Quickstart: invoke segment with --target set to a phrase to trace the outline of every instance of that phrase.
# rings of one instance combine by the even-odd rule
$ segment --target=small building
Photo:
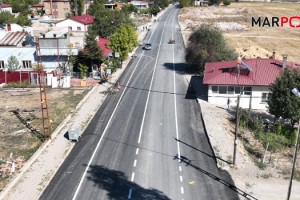
[[[45,8],[44,4],[36,4],[31,6],[31,10],[33,14],[38,15],[38,14],[43,15],[45,13],[44,6]]]
[[[139,1],[133,1],[129,2],[129,3],[135,6],[139,9],[145,9],[149,8],[149,4],[147,2]]]
[[[26,40],[26,32],[22,32],[16,31],[18,32],[7,32],[5,36],[0,41],[0,46],[7,46],[22,47],[22,43]]]
[[[272,58],[264,58],[246,59],[242,61],[236,60],[220,62],[211,62],[206,64],[204,74],[203,84],[208,85],[208,102],[215,105],[226,106],[229,97],[232,106],[236,106],[237,101],[237,96],[241,94],[240,105],[243,108],[247,108],[267,110],[267,100],[270,92],[269,87],[279,75],[281,70],[287,66],[296,67],[300,67],[300,65],[291,62],[287,62],[287,56],[284,56],[282,60],[275,60],[275,52]]]
[[[7,12],[12,13],[12,6],[8,4],[0,4],[0,12]]]

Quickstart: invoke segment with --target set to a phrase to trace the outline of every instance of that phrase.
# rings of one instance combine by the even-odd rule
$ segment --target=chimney
[[[273,49],[273,53],[272,58],[275,59],[275,49]]]
[[[11,24],[7,24],[7,30],[10,31],[11,31]]]
[[[53,37],[56,38],[56,34],[54,32]]]
[[[282,68],[286,68],[287,66],[287,54],[283,54],[282,67]]]

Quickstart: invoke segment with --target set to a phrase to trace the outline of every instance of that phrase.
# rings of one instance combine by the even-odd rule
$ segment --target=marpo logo
[[[252,17],[252,27],[258,26],[259,27],[281,27],[288,26],[292,28],[300,28],[300,16],[298,15],[293,15],[295,16],[286,17],[288,16],[274,17]]]

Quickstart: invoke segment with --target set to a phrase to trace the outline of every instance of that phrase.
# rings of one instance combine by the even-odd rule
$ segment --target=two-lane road
[[[179,27],[177,20],[179,9],[171,6],[150,29],[145,40],[152,43],[152,50],[144,51],[140,48],[135,52],[138,56],[132,60],[123,75],[119,80],[122,86],[120,92],[114,95],[109,95],[84,133],[82,138],[76,145],[42,195],[40,199],[97,199],[101,200],[112,199],[121,200],[129,199],[152,200],[157,199],[200,200],[239,199],[238,194],[224,183],[233,184],[229,175],[217,168],[214,157],[202,124],[199,107],[192,95],[188,94],[191,90],[185,73],[187,68],[184,62],[184,48],[181,33],[177,31]],[[176,44],[168,44],[169,39],[175,39]]]

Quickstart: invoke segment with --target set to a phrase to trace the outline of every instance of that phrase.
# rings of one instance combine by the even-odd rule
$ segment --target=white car
[[[152,48],[152,47],[151,43],[146,43],[143,48],[145,50],[151,50]]]

